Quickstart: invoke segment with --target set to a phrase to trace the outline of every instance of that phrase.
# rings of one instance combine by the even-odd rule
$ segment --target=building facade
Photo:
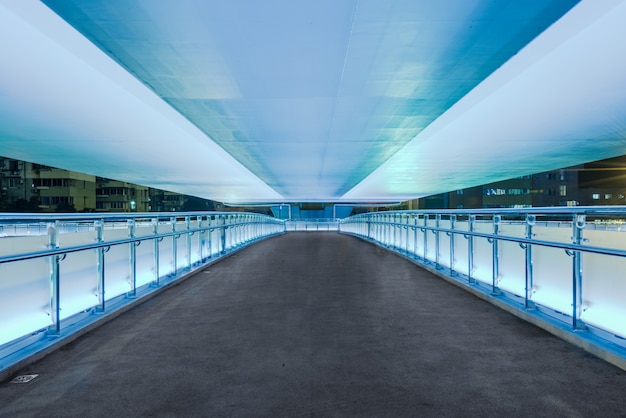
[[[186,201],[185,196],[177,193],[155,189],[150,189],[149,202],[149,211],[162,212],[170,212],[183,210]]]
[[[0,156],[0,210],[6,212],[137,212],[160,211],[177,211],[184,207],[187,196],[123,182],[13,159]]]
[[[416,209],[443,209],[510,208],[568,206],[626,205],[626,156],[622,156],[546,172],[505,180],[484,185],[426,197],[411,201],[409,207]]]
[[[75,211],[82,212],[87,211],[95,206],[96,202],[95,195],[95,177],[93,176],[37,164],[25,163],[26,167],[26,180],[30,187],[31,198],[37,199],[39,207],[43,211],[57,211],[70,212]]]
[[[3,210],[8,211],[41,211],[48,212],[61,211],[65,212],[88,211],[96,206],[95,185],[95,177],[93,176],[38,164],[0,157],[0,182],[2,188],[0,198]]]
[[[96,179],[96,203],[95,208],[97,212],[149,212],[149,188],[129,183],[98,177]]]

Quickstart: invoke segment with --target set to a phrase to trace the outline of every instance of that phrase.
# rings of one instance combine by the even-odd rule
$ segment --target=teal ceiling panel
[[[0,35],[4,40],[0,65],[0,155],[16,158],[228,202],[333,201],[398,201],[615,156],[626,153],[626,29],[626,3],[619,0],[440,0],[267,0],[9,0],[0,2]]]
[[[435,2],[354,0],[190,1],[108,0],[104,1],[44,0],[45,4],[182,115],[284,198],[339,198],[376,169],[482,81],[576,4],[574,0],[538,0],[533,2],[478,0],[447,0]]]

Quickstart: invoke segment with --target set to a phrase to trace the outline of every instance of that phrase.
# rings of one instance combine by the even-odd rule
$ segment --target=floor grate
[[[39,375],[37,374],[31,374],[29,375],[23,375],[15,377],[12,381],[11,379],[11,383],[27,383],[31,381],[37,377]]]

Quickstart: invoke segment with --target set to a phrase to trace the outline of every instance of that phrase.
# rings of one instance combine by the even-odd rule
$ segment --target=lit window
[[[612,198],[612,194],[607,193],[606,195],[605,193],[605,200],[608,200]]]
[[[596,193],[595,193],[593,194],[592,195],[592,199],[597,200],[600,198],[600,195]]]
[[[528,189],[508,189],[508,194],[511,195],[525,195],[530,194],[530,190]]]
[[[565,185],[560,185],[559,188],[559,195],[562,196],[566,196],[567,194],[567,186]]]

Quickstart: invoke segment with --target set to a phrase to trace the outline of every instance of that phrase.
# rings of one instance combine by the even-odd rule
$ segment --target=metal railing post
[[[56,335],[60,333],[60,266],[60,255],[53,255],[49,257],[49,274],[50,296],[50,314],[52,325],[49,326],[48,333]],[[47,224],[48,246],[49,249],[54,249],[58,248],[58,220]]]
[[[582,282],[583,278],[582,271],[582,256],[580,251],[572,251],[572,267],[573,271],[572,278],[572,325],[575,330],[585,329],[585,326],[581,319],[582,309]],[[586,217],[584,214],[574,214],[573,221],[573,235],[572,239],[574,244],[580,245],[584,242],[583,235],[583,231],[585,227]]]
[[[532,244],[527,244],[522,247],[525,251],[525,309],[532,309],[536,307],[532,299],[534,290],[533,275]],[[525,237],[530,240],[534,237],[533,228],[536,222],[536,215],[526,214],[526,230]]]
[[[208,234],[208,244],[209,252],[208,257],[210,260],[213,256],[213,246],[212,248],[213,242],[213,237],[214,228],[210,228],[214,225],[214,222],[213,215],[208,215],[208,221],[209,225]]]
[[[186,253],[187,259],[187,264],[186,268],[191,268],[191,263],[192,265],[191,258],[192,258],[191,253],[191,246],[192,248],[191,241],[191,236],[193,233],[188,232],[191,228],[191,220],[190,216],[185,216],[185,223],[187,232],[186,235],[186,245],[187,249]]]
[[[473,233],[475,228],[476,216],[474,215],[468,215],[468,225],[469,233],[467,237],[468,239],[468,283],[473,284],[474,280],[472,276],[474,271],[474,240]]]
[[[418,227],[419,215],[416,214],[414,218],[413,227],[413,235],[414,233],[413,240],[414,241],[413,254],[414,258],[418,257],[417,256],[417,250],[418,232]]]
[[[175,275],[178,270],[177,253],[177,243],[179,235],[173,234],[172,237],[172,256],[173,270],[172,274]],[[172,232],[176,232],[177,231],[176,226],[177,218],[175,217],[170,217]]]
[[[435,225],[437,229],[434,231],[435,235],[435,263],[437,270],[441,267],[439,262],[440,256],[440,248],[439,250],[440,244],[439,240],[440,236],[439,231],[441,219],[441,214],[437,213],[435,217]]]
[[[105,312],[105,303],[106,299],[105,294],[105,269],[104,256],[105,250],[102,246],[96,249],[97,259],[97,263],[98,285],[97,289],[98,295],[98,305],[96,308],[96,312]],[[96,232],[96,242],[100,243],[104,242],[104,220],[98,220],[94,222],[94,228]]]
[[[451,275],[456,275],[454,263],[455,265],[455,233],[449,233],[450,241],[449,245],[450,245],[449,257],[450,257],[449,265]],[[450,229],[453,230],[455,229],[456,215],[450,215]]]
[[[160,248],[159,244],[163,238],[154,238],[153,243],[154,263],[154,267],[155,279],[153,283],[154,286],[160,286],[160,270],[159,266],[160,262]],[[152,219],[153,234],[156,235],[159,233],[159,221],[158,217]]]
[[[492,294],[497,295],[501,293],[498,288],[499,274],[499,241],[496,237],[490,240],[492,245]],[[496,236],[499,234],[499,231],[501,219],[501,215],[494,215],[492,219],[493,225],[493,235]]]
[[[220,228],[221,240],[221,249],[220,253],[225,255],[226,251],[226,216],[224,215],[220,215],[220,219],[222,227]]]
[[[400,250],[400,246],[398,243],[398,232],[397,234],[398,228],[398,214],[394,214],[393,213],[391,223],[392,221],[392,248]]]
[[[200,263],[204,262],[204,249],[205,239],[204,239],[206,231],[203,228],[203,216],[197,216],[198,229],[201,229],[198,235],[199,255],[198,253]]]
[[[428,234],[429,230],[427,229],[428,225],[429,216],[428,214],[424,214],[423,221],[424,226],[423,233],[424,237],[422,238],[424,239],[423,254],[424,261],[427,261],[428,240]]]
[[[132,298],[136,297],[136,250],[137,242],[129,242],[129,265],[130,283],[131,289],[127,296]],[[136,223],[135,219],[127,219],[128,233],[128,237],[131,239],[135,238],[135,231]]]
[[[405,230],[405,254],[408,255],[409,253],[409,231],[410,227],[409,226],[410,221],[410,217],[407,213],[404,217],[405,221],[403,226]]]

